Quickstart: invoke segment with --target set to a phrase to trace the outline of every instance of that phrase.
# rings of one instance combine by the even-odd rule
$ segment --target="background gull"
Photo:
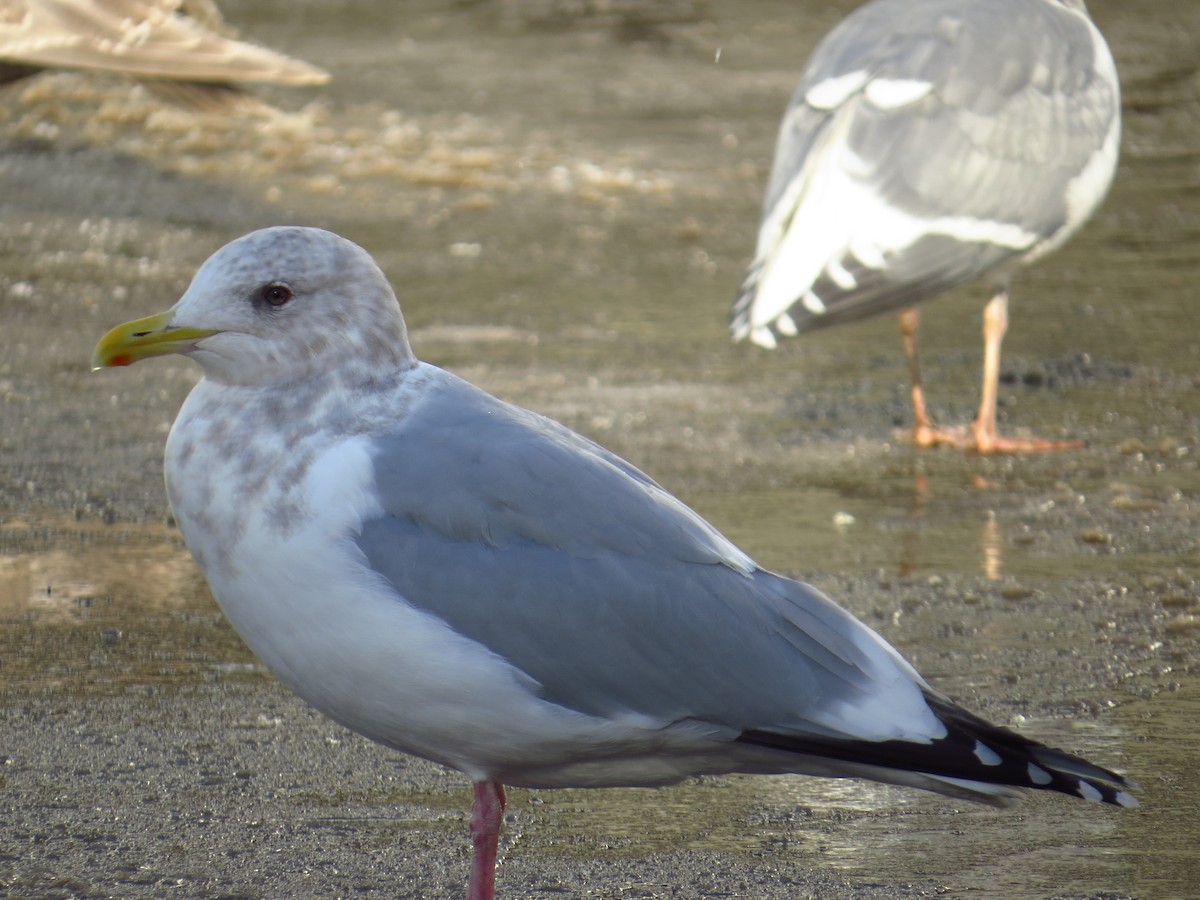
[[[325,231],[274,227],[239,239],[212,256],[171,310],[112,329],[96,347],[95,366],[114,366],[169,353],[187,354],[205,370],[170,431],[166,454],[167,491],[181,531],[227,617],[255,652],[292,690],[340,723],[391,747],[454,767],[474,780],[472,898],[492,897],[505,784],[532,787],[660,786],[693,775],[736,771],[862,777],[993,803],[1008,802],[1028,786],[1123,806],[1136,805],[1122,776],[983,721],[935,691],[885,641],[811,586],[761,569],[700,517],[628,463],[553,421],[508,404],[413,356],[398,303],[382,272],[361,248]]]
[[[325,84],[329,79],[328,73],[312,65],[235,38],[211,0],[0,0],[0,82],[11,80],[51,67],[113,72],[158,82],[194,82],[213,87],[249,81],[294,86]]]
[[[1015,267],[1046,255],[1075,233],[1101,204],[1116,170],[1120,132],[1119,85],[1111,53],[1079,0],[874,0],[845,19],[820,43],[810,60],[781,125],[754,262],[733,308],[733,336],[773,348],[777,338],[900,308],[902,333],[911,368],[915,440],[923,446],[947,443],[987,452],[1062,449],[1078,443],[1000,437],[995,426],[1000,347],[1007,325],[1008,282]],[[917,358],[918,311],[912,305],[986,273],[995,291],[984,312],[985,354],[981,405],[971,430],[934,427],[926,412]]]

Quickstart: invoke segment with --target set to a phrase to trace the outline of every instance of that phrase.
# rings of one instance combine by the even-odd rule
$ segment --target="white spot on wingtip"
[[[974,750],[974,754],[984,766],[995,766],[1000,764],[1002,760],[999,754],[981,742],[977,740]]]
[[[853,275],[844,266],[839,259],[833,259],[826,265],[826,272],[831,279],[840,288],[848,291],[857,288],[857,281]]]
[[[1041,767],[1029,762],[1028,767],[1028,774],[1033,784],[1044,785],[1051,783],[1053,779],[1050,773]]]
[[[899,222],[899,226],[884,239],[880,237],[870,240],[860,238],[852,240],[848,248],[850,253],[866,267],[877,270],[883,270],[885,266],[884,246],[892,250],[906,248],[921,237],[921,233],[916,223],[910,220]],[[877,207],[890,216],[894,210],[881,200]]]
[[[815,85],[805,93],[804,98],[806,103],[815,108],[823,110],[831,110],[839,106],[866,83],[869,76],[865,70],[857,70],[842,75],[827,79]]]
[[[791,316],[787,313],[783,313],[775,320],[775,329],[782,335],[789,337],[794,337],[800,332]]]
[[[1126,791],[1121,791],[1116,794],[1114,798],[1119,805],[1125,808],[1136,808],[1140,806],[1139,801]]]
[[[815,293],[810,291],[803,298],[802,302],[804,307],[814,314],[821,314],[826,312],[826,305]]]
[[[759,346],[769,349],[774,349],[778,345],[774,335],[768,327],[761,326],[756,328],[752,328],[749,334],[750,340]]]
[[[1092,802],[1098,802],[1102,800],[1102,793],[1089,783],[1081,781],[1077,789],[1080,796],[1085,799]]]
[[[865,93],[870,103],[881,109],[894,109],[909,105],[929,94],[933,87],[932,83],[910,79],[875,79],[866,86]]]

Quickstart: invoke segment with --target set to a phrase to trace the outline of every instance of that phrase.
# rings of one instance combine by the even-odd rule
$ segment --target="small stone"
[[[1164,503],[1159,500],[1122,495],[1114,498],[1112,502],[1112,507],[1119,510],[1138,511],[1145,511],[1158,510],[1164,508]]]
[[[1034,595],[1033,589],[1016,584],[1010,584],[1000,588],[1000,595],[1003,599],[1013,601],[1026,599]]]
[[[1182,591],[1171,591],[1162,597],[1161,602],[1163,607],[1175,609],[1190,607],[1196,604],[1196,598],[1194,598],[1187,593]]]
[[[1168,635],[1178,635],[1187,634],[1200,631],[1200,615],[1185,613],[1174,617],[1166,623],[1165,630]]]

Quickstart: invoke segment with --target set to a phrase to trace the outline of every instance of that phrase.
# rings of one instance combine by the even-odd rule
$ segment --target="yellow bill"
[[[187,351],[194,348],[198,341],[217,333],[215,330],[170,326],[175,314],[173,310],[132,321],[115,327],[102,337],[93,351],[92,370],[108,367],[126,366],[143,359]]]

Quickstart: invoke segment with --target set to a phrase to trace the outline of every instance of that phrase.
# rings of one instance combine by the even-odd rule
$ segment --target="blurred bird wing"
[[[323,84],[330,78],[322,69],[259,46],[227,36],[200,20],[184,13],[178,0],[5,0],[0,8],[0,59],[27,65],[112,71],[136,77],[219,82],[269,82],[288,85]]]
[[[735,330],[747,335],[786,315],[795,328],[815,327],[912,303],[971,278],[1005,260],[1055,247],[1086,219],[1103,198],[1115,168],[1120,116],[1115,69],[1104,41],[1087,17],[1042,2],[948,4],[941,0],[913,4],[873,3],[847,18],[817,49],[793,98],[780,133],[754,265],[735,306]],[[963,16],[984,19],[965,28]]]

